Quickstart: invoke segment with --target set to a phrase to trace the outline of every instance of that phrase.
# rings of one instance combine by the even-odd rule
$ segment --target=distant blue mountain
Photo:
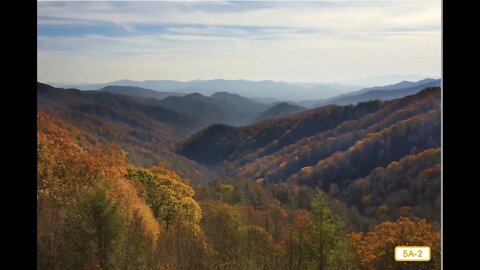
[[[360,102],[378,99],[379,100],[386,100],[398,98],[417,93],[422,90],[429,87],[441,87],[441,79],[434,79],[428,78],[415,82],[403,81],[396,84],[366,88],[326,99],[314,100],[308,100],[299,102],[299,105],[307,107],[317,107],[332,104],[341,105],[356,104]]]
[[[306,110],[306,108],[298,106],[299,105],[291,104],[286,102],[282,102],[277,104],[263,112],[256,120],[257,121],[276,119],[285,117],[293,115],[301,112]]]
[[[189,93],[201,93],[202,95],[209,96],[217,92],[227,92],[241,95],[247,97],[253,97],[263,99],[267,99],[274,98],[281,101],[290,100],[296,101],[308,99],[321,99],[333,96],[347,92],[357,88],[353,86],[338,84],[310,83],[300,83],[278,82],[269,80],[261,81],[216,79],[214,80],[196,80],[184,82],[171,80],[150,80],[144,81],[120,80],[102,84],[51,84],[57,87],[68,88],[73,88],[83,90],[98,90],[108,86],[124,86],[137,87],[164,92],[170,92],[186,94]]]
[[[182,96],[185,94],[170,92],[164,92],[156,91],[149,89],[139,87],[127,86],[107,86],[105,87],[100,89],[99,91],[104,92],[108,92],[114,94],[118,94],[128,96],[146,98],[152,98],[160,100],[170,96]]]

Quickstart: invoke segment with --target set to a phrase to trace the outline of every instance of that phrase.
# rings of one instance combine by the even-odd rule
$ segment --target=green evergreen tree
[[[103,187],[98,186],[91,190],[87,190],[80,193],[78,199],[69,214],[68,221],[67,232],[70,244],[70,250],[73,254],[70,269],[83,269],[93,267],[98,267],[105,270],[117,269],[118,255],[118,249],[124,229],[124,220],[120,211],[119,205],[108,197]]]
[[[314,234],[314,242],[313,246],[314,252],[314,261],[315,269],[324,270],[348,269],[349,261],[348,245],[345,230],[345,226],[343,220],[332,212],[328,204],[326,196],[321,190],[317,188],[316,193],[313,198],[311,203],[312,209],[312,213],[311,211]]]

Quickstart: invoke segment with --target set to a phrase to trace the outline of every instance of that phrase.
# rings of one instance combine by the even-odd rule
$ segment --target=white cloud
[[[98,34],[63,36],[38,36],[38,78],[44,81],[99,82],[125,78],[138,79],[196,79],[225,78],[266,79],[300,81],[338,81],[365,76],[395,74],[440,74],[441,57],[440,18],[440,5],[439,1],[419,2],[356,2],[324,5],[316,3],[271,3],[237,9],[238,3],[180,3],[117,4],[108,2],[56,4],[39,3],[39,26],[106,23],[113,23],[133,33],[125,36],[106,36]],[[152,33],[137,32],[136,27],[143,24],[163,25],[163,31]]]
[[[40,16],[68,19],[102,21],[124,25],[144,23],[155,24],[179,24],[228,25],[266,27],[328,28],[354,30],[365,29],[382,29],[388,27],[416,27],[424,25],[440,25],[440,5],[436,2],[390,2],[386,1],[378,2],[354,2],[342,2],[326,6],[320,4],[304,2],[297,4],[280,4],[254,9],[238,10],[234,8],[230,10],[220,12],[206,9],[196,9],[187,5],[156,2],[147,2],[140,4],[126,2],[120,4],[104,2],[85,3],[79,2],[62,5],[42,5],[45,3],[39,3],[39,12]],[[211,6],[212,1],[203,6]]]

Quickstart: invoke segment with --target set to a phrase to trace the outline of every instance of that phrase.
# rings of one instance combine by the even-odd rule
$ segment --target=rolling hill
[[[414,88],[365,91],[358,96],[387,91],[391,98],[400,90],[403,94],[414,93],[400,98],[385,101],[375,100],[361,102],[355,105],[329,105],[308,110],[284,103],[262,110],[266,105],[238,95],[221,92],[208,97],[197,93],[181,96],[171,96],[162,100],[124,96],[101,91],[83,91],[72,89],[60,89],[39,83],[37,87],[38,108],[67,122],[78,130],[77,140],[87,151],[90,145],[118,143],[124,149],[130,162],[143,166],[166,164],[185,178],[197,183],[206,183],[220,176],[235,183],[249,182],[260,183],[282,204],[308,209],[308,203],[300,201],[314,187],[319,187],[327,193],[333,201],[335,210],[356,226],[370,226],[383,219],[392,220],[397,214],[410,211],[412,215],[428,219],[433,224],[438,224],[439,201],[438,197],[440,138],[440,87],[428,88],[419,92]],[[234,128],[230,123],[262,113],[278,118],[291,108],[293,115]],[[298,194],[285,197],[278,189]],[[303,195],[295,193],[299,189],[307,193]],[[212,124],[223,121],[227,124]],[[354,227],[363,231],[365,227]]]
[[[324,84],[320,83],[306,84],[293,83],[272,81],[268,80],[263,81],[235,80],[214,79],[214,80],[175,81],[171,80],[150,80],[144,81],[122,80],[99,84],[54,84],[58,87],[69,88],[75,88],[83,90],[98,90],[107,86],[124,86],[139,87],[164,92],[170,92],[186,94],[191,93],[201,93],[202,95],[209,96],[217,92],[226,92],[238,94],[247,97],[252,97],[266,99],[274,97],[280,100],[292,100],[296,101],[311,98],[318,99],[349,92],[354,89],[359,89],[354,86],[337,84]]]
[[[264,110],[269,107],[266,105],[236,94],[232,94],[224,92],[218,92],[209,97],[208,97],[198,93],[189,94],[182,97],[169,97],[162,100],[161,104],[167,108],[190,115],[194,115],[203,121],[206,125],[213,124],[241,125],[249,123],[259,115]]]
[[[182,97],[169,97],[162,100],[161,104],[167,108],[187,114],[196,116],[203,121],[206,125],[216,123],[232,124],[236,122],[238,116],[233,112],[224,104],[198,93],[192,93],[194,94],[189,94]]]
[[[246,124],[254,120],[261,113],[266,110],[269,106],[242,96],[225,92],[218,92],[209,97],[196,93],[186,95],[168,92],[159,92],[143,88],[119,86],[108,86],[98,91],[82,91],[74,89],[69,89],[64,91],[47,85],[39,85],[40,96],[47,97],[46,101],[49,103],[48,99],[58,99],[56,106],[73,106],[75,110],[84,111],[88,110],[106,114],[110,113],[119,119],[127,119],[132,115],[140,113],[164,123],[182,126],[191,129],[196,129],[217,123],[232,125],[239,125]],[[116,115],[126,110],[128,115],[118,116]],[[53,95],[43,95],[48,91],[56,93]]]
[[[268,108],[268,105],[240,95],[226,92],[217,92],[210,96],[211,98],[222,102],[231,108],[239,113],[247,115],[252,115],[260,113],[264,111]]]
[[[306,108],[285,102],[283,102],[275,105],[264,112],[258,117],[256,121],[268,120],[272,119],[276,119],[296,114],[306,110]]]
[[[186,115],[162,106],[158,100],[152,99],[137,98],[96,91],[82,91],[74,89],[65,89],[55,88],[45,84],[37,83],[37,103],[39,112],[46,113],[64,121],[77,130],[76,138],[82,147],[88,149],[92,146],[98,145],[119,144],[127,154],[127,160],[138,166],[148,167],[160,164],[170,167],[187,179],[192,179],[199,182],[206,181],[212,178],[213,172],[198,164],[179,155],[174,152],[177,141],[186,138],[193,132],[201,127],[201,121],[195,117]]]
[[[113,120],[128,124],[134,127],[139,126],[145,127],[154,120],[160,124],[170,124],[189,129],[198,128],[198,119],[161,106],[160,101],[149,100],[137,99],[126,96],[112,94],[107,92],[87,91],[82,91],[74,89],[63,89],[55,88],[45,84],[38,83],[37,88],[37,94],[39,106],[46,109],[53,110],[64,110],[88,114]]]
[[[103,91],[82,91],[74,89],[61,89],[37,83],[37,172],[39,212],[39,231],[42,235],[40,263],[49,270],[55,258],[61,258],[55,265],[60,269],[77,263],[71,259],[72,254],[83,260],[84,256],[78,256],[67,248],[83,241],[97,241],[96,234],[84,234],[101,223],[114,231],[125,225],[111,245],[122,250],[116,256],[125,263],[123,250],[134,250],[137,255],[127,257],[135,263],[124,265],[136,270],[141,265],[170,266],[183,269],[211,269],[224,266],[225,258],[233,258],[230,268],[242,268],[243,261],[255,262],[248,269],[287,269],[304,258],[299,250],[317,252],[310,245],[324,238],[326,227],[339,240],[342,259],[352,254],[345,244],[351,243],[353,248],[367,252],[380,241],[392,246],[392,237],[368,238],[381,232],[397,236],[396,245],[405,242],[403,231],[420,229],[423,238],[419,245],[432,245],[436,259],[440,257],[441,179],[441,88],[428,88],[400,98],[385,101],[371,100],[352,105],[328,105],[308,110],[288,103],[280,103],[270,107],[239,95],[220,92],[208,97],[198,93],[156,99],[115,94]],[[261,114],[265,117],[282,117],[237,127],[227,124],[207,124],[217,121],[232,122]],[[92,211],[118,211],[99,220]],[[373,90],[359,94],[364,95],[377,91],[411,91],[407,89]],[[85,245],[78,245],[81,252],[95,252],[95,245],[85,251]],[[204,258],[196,264],[184,258]],[[272,262],[267,268],[266,259]]]
[[[178,150],[187,157],[204,164],[215,165],[221,162],[239,159],[253,152],[258,151],[264,148],[271,152],[278,150],[300,139],[312,136],[319,132],[333,128],[344,121],[353,120],[377,110],[382,104],[377,101],[362,103],[356,106],[339,106],[333,105],[300,113],[295,117],[282,118],[272,121],[267,121],[243,127],[234,127],[226,125],[213,125],[201,131],[194,135]]]
[[[440,79],[425,78],[416,82],[406,81],[402,81],[398,83],[384,86],[378,86],[366,88],[356,91],[345,94],[346,95],[356,95],[375,90],[386,90],[390,91],[395,90],[400,90],[404,89],[417,87],[418,88],[436,87],[440,87]]]
[[[101,92],[106,92],[114,94],[124,95],[128,96],[144,98],[152,98],[160,100],[170,96],[183,96],[183,94],[171,92],[161,92],[139,87],[123,86],[107,86],[98,90]]]
[[[290,117],[257,123],[253,125],[235,128],[223,125],[214,125],[197,133],[180,145],[178,152],[188,158],[211,167],[226,171],[229,176],[236,179],[244,179],[260,181],[264,186],[291,185],[319,187],[337,199],[346,216],[358,215],[368,220],[378,220],[377,210],[381,205],[389,209],[388,216],[392,219],[402,207],[410,207],[415,215],[426,218],[438,225],[438,184],[437,165],[439,161],[440,133],[440,87],[423,90],[415,94],[401,98],[387,101],[369,101],[347,106],[331,105],[309,110]],[[378,181],[385,181],[379,168],[383,168],[386,173],[408,174],[410,178],[396,178],[396,184],[377,184]],[[404,190],[414,186],[418,192],[412,195]],[[372,199],[374,194],[381,195],[378,200]],[[363,188],[367,180],[370,189]],[[422,180],[432,176],[432,181]],[[422,200],[428,195],[431,200]]]
[[[356,104],[360,102],[372,100],[388,100],[403,97],[412,94],[414,94],[428,87],[440,87],[441,83],[441,79],[431,79],[427,78],[416,82],[403,81],[399,83],[385,86],[379,86],[361,89],[362,90],[355,91],[321,100],[313,100],[303,101],[298,104],[308,107],[317,107],[332,104],[341,105]]]

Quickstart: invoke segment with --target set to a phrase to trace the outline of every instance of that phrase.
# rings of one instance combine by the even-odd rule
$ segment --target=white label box
[[[396,261],[414,262],[416,261],[421,262],[430,261],[431,259],[431,250],[429,246],[396,246],[395,248],[394,257]]]

